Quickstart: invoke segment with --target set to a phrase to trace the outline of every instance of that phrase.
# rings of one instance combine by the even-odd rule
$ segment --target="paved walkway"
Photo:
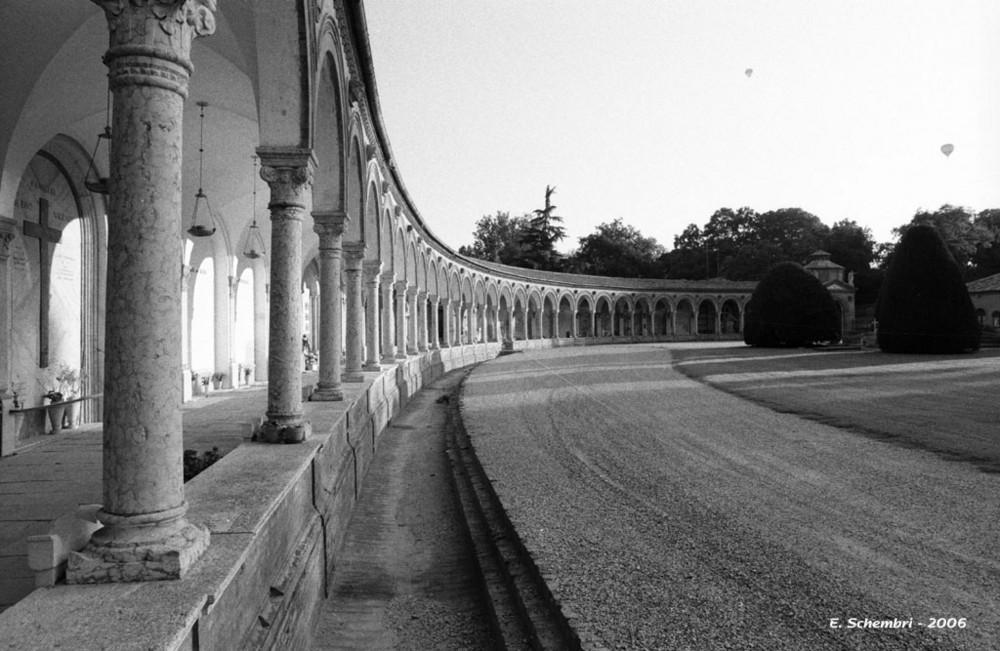
[[[76,510],[80,504],[99,504],[102,500],[102,432],[101,423],[87,425],[55,435],[48,435],[11,456],[0,459],[0,611],[27,595],[34,587],[34,577],[27,565],[26,541],[29,536],[47,533],[53,520]],[[266,387],[262,385],[230,391],[221,391],[185,404],[183,410],[184,447],[201,453],[216,447],[224,454],[237,446],[251,435],[251,418],[262,416],[266,406]]]
[[[314,651],[375,650],[389,649],[421,651],[425,649],[468,651],[496,648],[468,534],[460,516],[446,451],[445,425],[448,408],[441,397],[453,393],[467,369],[458,369],[438,379],[413,396],[381,436],[376,456],[365,479],[337,561],[337,571],[322,611],[313,647]]]

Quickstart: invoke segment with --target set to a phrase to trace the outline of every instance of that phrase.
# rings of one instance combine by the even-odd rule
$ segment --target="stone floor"
[[[0,459],[0,612],[34,590],[34,578],[27,565],[26,542],[28,536],[46,533],[54,520],[77,509],[78,504],[100,504],[102,488],[102,428],[98,422],[47,436],[24,447],[11,456]],[[263,416],[267,401],[265,384],[235,390],[215,392],[187,403],[183,407],[184,447],[201,453],[216,447],[224,454],[237,446],[251,435],[251,419]],[[303,385],[309,386],[307,376]]]

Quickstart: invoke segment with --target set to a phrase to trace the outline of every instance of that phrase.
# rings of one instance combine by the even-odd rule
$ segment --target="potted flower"
[[[80,396],[81,390],[81,382],[85,375],[83,372],[65,363],[61,363],[56,376],[60,391],[63,395],[65,400],[68,400],[65,406],[65,413],[66,429],[74,429],[76,424],[79,402],[74,400]]]
[[[214,372],[211,377],[214,389],[218,390],[222,388],[222,384],[226,377],[226,374],[221,372]]]
[[[197,373],[200,383],[202,387],[202,393],[206,395],[209,391],[209,387],[211,380],[211,374],[207,371],[202,371]]]
[[[51,427],[51,433],[56,433],[62,428],[62,424],[65,411],[65,407],[63,394],[58,390],[49,388],[43,397],[49,400],[49,404],[46,409]]]

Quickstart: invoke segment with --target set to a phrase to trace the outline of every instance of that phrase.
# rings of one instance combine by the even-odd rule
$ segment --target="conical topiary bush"
[[[746,308],[744,323],[744,342],[750,345],[768,347],[796,347],[819,342],[840,341],[840,320],[834,299],[818,279],[796,263],[784,262],[773,266],[758,284]]]
[[[906,230],[895,249],[878,298],[875,312],[878,346],[886,352],[927,353],[953,353],[979,349],[980,331],[973,305],[956,261],[936,230],[930,225],[914,225]]]

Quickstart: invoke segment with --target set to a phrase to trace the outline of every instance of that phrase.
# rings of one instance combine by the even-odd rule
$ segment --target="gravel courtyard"
[[[692,346],[660,344],[526,351],[479,366],[467,379],[462,401],[464,421],[480,459],[525,542],[546,574],[557,578],[552,591],[612,649],[992,649],[1000,635],[1000,508],[1000,474],[985,472],[980,463],[918,445],[889,445],[868,433],[833,426],[767,408],[684,376],[673,365],[680,350],[690,359]],[[896,621],[896,628],[863,628],[865,621]],[[948,424],[928,423],[928,429],[949,430]]]

